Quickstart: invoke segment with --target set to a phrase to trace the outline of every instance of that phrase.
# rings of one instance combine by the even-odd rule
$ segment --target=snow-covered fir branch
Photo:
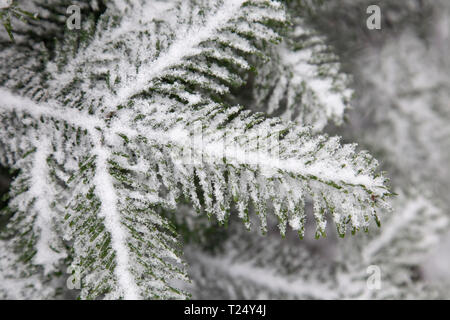
[[[69,30],[64,23],[68,0],[16,2],[24,11],[38,13],[39,21],[11,21],[5,33],[0,33],[0,164],[16,171],[2,215],[12,216],[0,234],[0,294],[7,298],[56,298],[68,268],[80,279],[79,297],[87,299],[180,299],[190,297],[188,286],[178,284],[189,279],[177,222],[165,213],[183,214],[179,204],[187,202],[198,212],[214,218],[222,225],[227,225],[236,213],[247,229],[257,223],[263,233],[269,233],[270,246],[258,249],[258,241],[250,240],[257,254],[243,252],[238,245],[253,235],[238,232],[224,243],[227,252],[222,256],[212,256],[190,246],[185,255],[197,259],[197,284],[207,283],[212,269],[233,283],[241,279],[249,284],[248,291],[227,297],[252,297],[262,287],[270,287],[268,297],[347,297],[364,296],[362,285],[347,291],[341,280],[356,274],[330,266],[288,246],[281,251],[286,259],[294,255],[302,263],[287,272],[280,266],[270,267],[284,241],[270,232],[270,221],[274,221],[283,237],[292,229],[303,238],[310,218],[314,219],[316,237],[326,236],[328,220],[334,222],[338,236],[363,230],[375,233],[373,242],[357,237],[350,239],[363,247],[354,258],[358,271],[398,238],[402,228],[413,228],[422,221],[416,211],[429,210],[425,198],[410,199],[411,210],[386,219],[381,231],[371,231],[374,219],[379,225],[379,212],[390,210],[388,180],[379,170],[378,163],[370,154],[322,131],[329,122],[341,124],[353,92],[337,56],[322,35],[303,16],[296,16],[291,3],[266,0],[72,1],[81,8],[83,22],[80,30]],[[251,85],[247,101],[238,91]],[[9,16],[10,7],[3,7],[1,13]],[[306,275],[317,266],[319,272]],[[319,284],[324,277],[331,282]],[[263,274],[268,283],[260,283]],[[361,275],[355,283],[364,283]],[[335,284],[340,290],[330,291]]]

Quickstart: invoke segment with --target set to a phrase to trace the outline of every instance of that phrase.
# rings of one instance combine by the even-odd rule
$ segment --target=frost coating
[[[331,47],[326,44],[326,39],[308,26],[302,18],[295,18],[282,44],[273,47],[271,60],[261,65],[255,80],[254,93],[255,105],[260,106],[270,114],[280,114],[283,119],[297,121],[303,125],[310,125],[315,132],[320,132],[330,120],[339,125],[341,124],[344,116],[344,111],[348,108],[353,92],[349,85],[351,81],[350,77],[340,71],[341,67],[337,57],[333,52]]]
[[[245,83],[245,72],[254,66],[251,57],[266,51],[267,44],[280,41],[278,26],[286,24],[284,9],[277,1],[144,1],[128,6],[122,1],[111,2],[104,15],[96,21],[87,22],[82,33],[68,35],[65,41],[57,44],[50,63],[36,55],[18,55],[10,48],[2,50],[2,59],[12,62],[0,68],[16,67],[0,83],[2,124],[0,134],[2,152],[0,163],[22,170],[26,178],[16,180],[17,190],[11,196],[20,200],[22,190],[32,185],[23,195],[41,199],[29,205],[46,213],[36,221],[12,221],[8,227],[18,240],[21,225],[42,227],[54,216],[58,239],[69,247],[52,240],[51,248],[57,254],[49,255],[47,234],[25,251],[33,263],[28,267],[60,270],[63,257],[69,257],[70,269],[79,270],[82,279],[81,298],[184,298],[188,295],[171,284],[174,279],[187,280],[175,230],[160,210],[175,210],[180,199],[188,199],[197,210],[215,216],[222,223],[226,223],[234,202],[245,225],[251,227],[248,210],[252,204],[259,216],[261,231],[267,231],[267,213],[272,205],[283,236],[288,223],[303,236],[305,224],[304,206],[306,197],[313,197],[318,236],[325,233],[325,212],[331,213],[341,235],[348,225],[354,230],[367,228],[377,208],[387,206],[385,200],[390,195],[384,178],[376,173],[376,161],[365,152],[356,153],[354,145],[340,145],[339,139],[313,135],[311,129],[252,113],[227,102],[232,88]],[[26,180],[31,173],[32,178],[53,182],[55,193],[47,206],[40,202],[48,197],[37,197],[37,183]],[[192,135],[196,123],[200,123],[202,148],[188,148],[198,137]],[[8,250],[23,249],[20,240],[9,245]],[[197,161],[186,162],[184,158],[188,153]],[[26,212],[28,208],[14,208]],[[40,137],[31,141],[30,136]]]

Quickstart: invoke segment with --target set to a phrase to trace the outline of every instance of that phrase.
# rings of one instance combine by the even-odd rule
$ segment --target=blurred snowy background
[[[390,175],[393,186],[397,188],[410,189],[416,188],[422,193],[428,193],[433,200],[446,215],[450,216],[450,127],[450,1],[404,1],[345,1],[328,7],[323,14],[319,13],[318,24],[334,43],[348,72],[354,76],[356,93],[354,109],[348,113],[350,126],[346,128],[345,136],[353,139],[378,154],[377,158],[383,163],[384,168]],[[420,271],[426,281],[440,283],[450,281],[450,234],[444,231],[439,237],[437,245],[430,248],[429,254],[424,259]],[[363,26],[358,27],[358,12],[362,12],[367,5],[377,3],[382,9],[382,29],[371,31]]]
[[[450,216],[450,83],[450,0],[436,1],[403,0],[399,1],[344,1],[328,6],[324,13],[319,15],[317,23],[333,42],[348,72],[353,75],[356,94],[353,110],[348,113],[349,123],[344,136],[354,139],[374,152],[390,176],[393,188],[408,190],[416,189],[419,193],[428,195],[431,200],[445,216]],[[447,286],[450,279],[450,235],[447,227],[437,234],[438,239],[422,257],[418,272],[425,282]],[[378,4],[382,9],[382,29],[371,31],[360,24],[357,12],[361,12],[370,4]],[[450,298],[450,292],[446,287],[442,297]],[[434,233],[435,229],[427,230],[424,223],[424,232]]]

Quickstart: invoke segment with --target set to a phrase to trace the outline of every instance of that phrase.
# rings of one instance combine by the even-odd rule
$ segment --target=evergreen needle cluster
[[[376,210],[390,207],[386,201],[390,194],[386,179],[377,169],[377,161],[365,151],[357,152],[355,144],[341,144],[340,139],[321,133],[328,120],[340,124],[352,93],[348,86],[348,77],[340,72],[340,64],[325,40],[300,17],[286,9],[293,4],[267,0],[207,0],[133,1],[121,0],[99,1],[32,0],[14,3],[25,12],[38,13],[39,20],[11,20],[11,7],[0,8],[7,32],[0,34],[0,164],[11,169],[15,176],[7,196],[8,205],[1,214],[10,218],[0,234],[0,296],[19,298],[53,298],[60,295],[65,273],[70,269],[72,281],[81,281],[79,296],[84,299],[178,299],[190,296],[177,284],[188,280],[178,229],[165,213],[186,203],[224,225],[235,212],[248,229],[253,224],[252,213],[258,215],[261,232],[267,232],[267,218],[275,217],[281,234],[285,235],[288,226],[303,236],[306,222],[305,203],[312,203],[317,237],[325,235],[327,219],[333,219],[339,235],[369,229],[372,220],[379,221]],[[65,25],[66,7],[74,4],[80,6],[82,21],[81,30],[68,30]],[[201,145],[194,143],[200,137]]]

